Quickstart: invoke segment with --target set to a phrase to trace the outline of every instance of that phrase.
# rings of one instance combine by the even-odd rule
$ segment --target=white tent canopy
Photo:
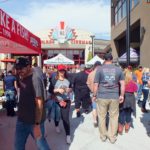
[[[130,61],[133,62],[137,62],[139,58],[139,57],[135,49],[131,48],[130,49]],[[124,53],[119,59],[118,58],[119,62],[126,62],[127,60],[127,53]]]
[[[103,63],[105,61],[98,56],[96,54],[90,61],[86,62],[86,65],[94,65],[96,61],[100,61],[102,65]]]
[[[50,65],[53,64],[51,65],[65,64],[74,64],[74,61],[66,57],[60,53],[58,55],[50,59],[44,60],[44,64]]]

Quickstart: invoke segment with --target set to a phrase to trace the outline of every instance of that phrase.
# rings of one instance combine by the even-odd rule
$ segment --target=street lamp
[[[92,40],[92,57],[94,57],[94,41],[95,35],[92,35],[90,36]]]
[[[126,24],[127,28],[126,33],[126,44],[127,58],[127,65],[130,65],[130,0],[126,0],[126,4],[127,18],[126,16],[127,19]]]

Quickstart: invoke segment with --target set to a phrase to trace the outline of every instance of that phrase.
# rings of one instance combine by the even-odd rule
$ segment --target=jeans
[[[138,102],[141,98],[142,94],[142,89],[143,85],[139,84],[138,85],[137,98],[137,100]]]
[[[55,122],[59,122],[61,118],[61,116],[59,104],[58,104],[53,100],[48,100],[46,104],[47,112],[47,117],[50,121],[52,118]]]
[[[7,116],[14,116],[15,114],[14,107],[16,107],[15,93],[15,91],[10,90],[6,90],[8,91],[5,91],[5,94],[7,102],[6,101],[7,105],[6,107],[7,111]]]
[[[142,89],[143,95],[142,108],[146,109],[145,108],[146,102],[148,98],[149,94],[149,89]]]
[[[39,150],[50,150],[50,149],[46,140],[44,136],[44,131],[45,133],[44,127],[44,123],[41,123],[40,126],[42,134],[42,137],[39,139],[35,139],[33,135],[33,126],[32,124],[28,124],[23,122],[19,120],[18,119],[16,125],[15,140],[15,150],[25,150],[25,145],[28,137],[31,133],[31,135],[35,140],[37,146]]]
[[[69,101],[67,101],[67,103],[66,107],[60,107],[62,122],[63,120],[63,124],[65,131],[66,135],[70,135],[70,125],[69,114],[71,102]]]

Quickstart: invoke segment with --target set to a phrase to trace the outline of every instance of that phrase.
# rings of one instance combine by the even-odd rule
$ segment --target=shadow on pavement
[[[140,119],[141,123],[142,123],[146,130],[147,136],[149,136],[150,138],[150,111],[147,113],[143,113]]]
[[[4,110],[0,110],[0,150],[10,150],[14,148],[14,141],[15,131],[16,121],[17,117],[7,117],[6,112],[6,110],[2,109]],[[53,121],[49,122],[50,121],[46,120],[45,125],[45,134],[48,143],[51,149],[52,150],[69,150],[70,144],[69,146],[66,142],[66,137],[62,121],[60,121],[60,129],[61,131],[58,135],[55,130],[55,126]],[[73,141],[75,136],[76,129],[79,128],[80,124],[82,124],[84,121],[84,117],[82,114],[80,118],[76,118],[76,115],[74,109],[74,105],[71,105],[70,114],[71,135],[71,139],[73,143]],[[36,150],[37,148],[33,139],[30,135],[29,137],[26,144],[26,150]]]
[[[75,108],[74,109],[74,105],[71,105],[70,114],[71,112],[70,116],[70,120],[71,130],[71,136],[72,142],[73,142],[75,134],[76,129],[80,126],[79,125],[83,123],[84,121],[84,115],[83,117],[82,113],[80,117],[76,117],[76,112],[74,116],[73,112]]]

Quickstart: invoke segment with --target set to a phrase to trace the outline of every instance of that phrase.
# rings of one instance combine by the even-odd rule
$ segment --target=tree
[[[87,61],[90,61],[92,58],[92,52],[90,51],[89,50],[88,57]]]

